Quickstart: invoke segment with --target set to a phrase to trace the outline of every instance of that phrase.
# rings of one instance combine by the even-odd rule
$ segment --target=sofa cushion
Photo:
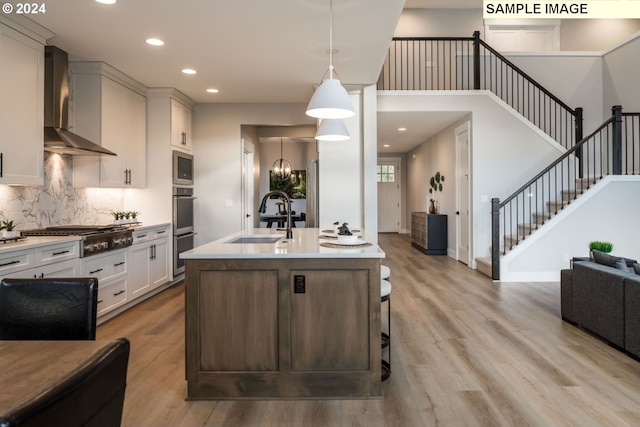
[[[594,261],[599,264],[604,265],[618,269],[622,271],[629,272],[630,270],[625,259],[621,257],[614,256],[607,253],[596,250],[593,250]]]

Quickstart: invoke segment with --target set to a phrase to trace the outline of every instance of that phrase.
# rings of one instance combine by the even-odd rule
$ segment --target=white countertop
[[[7,252],[28,249],[32,249],[39,246],[63,243],[80,240],[80,236],[28,236],[28,237],[15,241],[0,241],[0,254]]]
[[[365,247],[330,248],[321,246],[321,243],[337,243],[336,239],[326,239],[321,237],[334,234],[317,228],[293,228],[293,239],[285,239],[285,232],[281,230],[265,228],[258,228],[248,231],[236,233],[181,253],[179,258],[186,259],[227,259],[250,258],[384,258],[386,253],[376,244]],[[227,243],[238,237],[256,235],[267,235],[269,234],[282,236],[276,243]],[[359,239],[361,244],[365,240]]]

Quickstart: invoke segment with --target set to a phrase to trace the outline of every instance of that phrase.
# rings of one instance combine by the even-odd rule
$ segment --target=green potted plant
[[[589,252],[590,258],[593,258],[593,250],[597,250],[605,253],[609,253],[612,252],[613,248],[613,244],[611,242],[603,241],[591,241],[588,246],[589,248]]]
[[[136,211],[132,211],[130,212],[131,222],[134,223],[138,223],[138,216],[140,213]]]
[[[3,238],[8,239],[12,239],[16,237],[16,233],[14,229],[15,225],[13,220],[5,220],[1,222],[0,223],[0,230],[3,230]]]
[[[436,174],[430,178],[429,184],[430,186],[429,190],[430,198],[430,204],[428,210],[428,212],[432,214],[437,213],[437,210],[435,194],[443,191],[443,183],[445,179],[444,175],[441,175],[440,172],[436,172]]]

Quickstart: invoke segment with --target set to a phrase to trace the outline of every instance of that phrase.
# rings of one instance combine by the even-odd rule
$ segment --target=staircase
[[[492,199],[492,213],[490,257],[475,259],[477,269],[496,280],[500,280],[500,260],[514,248],[526,242],[527,238],[547,224],[552,218],[580,196],[602,177],[611,174],[640,174],[640,113],[623,113],[620,106],[613,107],[611,117],[587,137],[583,138],[582,119],[583,113],[581,108],[572,109],[479,38],[479,32],[475,32],[473,37],[444,38],[440,37],[418,38],[393,38],[377,84],[378,90],[489,90],[566,149],[561,156],[505,200]],[[437,67],[424,67],[424,63],[437,65]]]

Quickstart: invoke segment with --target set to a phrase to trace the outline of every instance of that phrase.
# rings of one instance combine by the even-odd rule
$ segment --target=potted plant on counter
[[[1,222],[0,223],[0,228],[3,232],[3,238],[6,239],[12,239],[16,237],[16,233],[14,229],[15,226],[13,220],[5,220]]]

